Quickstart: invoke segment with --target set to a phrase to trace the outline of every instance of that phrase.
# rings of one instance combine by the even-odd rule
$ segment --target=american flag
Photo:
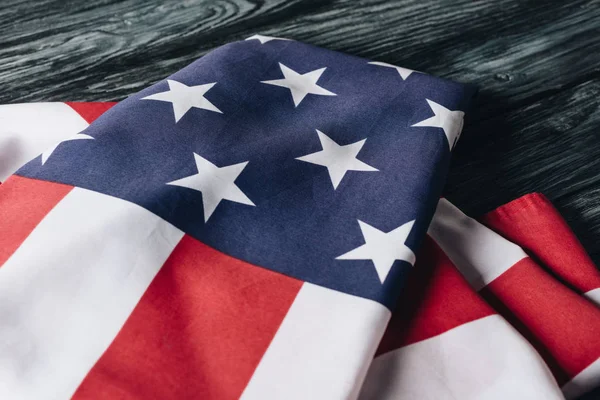
[[[0,106],[0,180],[0,233],[0,398],[13,399],[546,399],[574,398],[600,385],[600,273],[551,203],[540,194],[525,195],[475,221],[441,197],[452,151],[458,140],[475,88],[385,63],[369,61],[285,39],[257,35],[215,50],[179,72],[119,103],[43,103]]]

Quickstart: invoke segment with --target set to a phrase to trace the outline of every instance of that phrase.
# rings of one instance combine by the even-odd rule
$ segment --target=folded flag
[[[34,158],[0,187],[0,311],[7,323],[0,327],[0,395],[17,399],[65,398],[341,399],[346,398],[558,398],[575,396],[598,385],[598,308],[592,303],[599,275],[580,245],[561,244],[578,255],[557,257],[544,251],[553,240],[571,232],[548,203],[534,219],[486,216],[485,224],[524,247],[526,251],[465,216],[444,199],[438,204],[452,149],[459,137],[472,88],[385,63],[367,61],[288,40],[258,36],[224,46],[167,79],[119,103],[49,103],[0,106],[0,155],[0,181],[11,174],[23,163]],[[547,230],[558,225],[559,233],[549,233],[536,248],[537,224]]]

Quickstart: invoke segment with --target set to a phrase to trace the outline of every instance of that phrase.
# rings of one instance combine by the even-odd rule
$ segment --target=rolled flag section
[[[444,198],[439,203],[428,233],[444,251],[475,290],[507,321],[511,323],[535,348],[548,365],[567,398],[573,398],[595,387],[600,380],[600,310],[591,302],[559,281],[544,268],[531,259],[521,248],[473,219],[468,217]],[[553,248],[552,243],[546,241],[546,247]],[[538,246],[537,251],[541,254],[544,250]]]
[[[550,201],[540,193],[532,193],[510,202],[487,214],[481,219],[483,223],[509,240],[519,244],[531,257],[539,261],[541,265],[578,293],[581,293],[600,307],[600,272],[591,259],[571,229]]]
[[[444,252],[431,238],[427,238],[417,257],[418,261],[408,281],[406,290],[399,302],[368,373],[360,399],[377,399],[390,400],[403,398],[412,399],[503,399],[516,398],[539,399],[563,399],[562,395],[550,371],[534,348],[501,316],[476,293]]]

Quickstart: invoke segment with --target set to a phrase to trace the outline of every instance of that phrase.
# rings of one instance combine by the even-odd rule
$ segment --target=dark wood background
[[[205,0],[169,1],[147,0],[36,0],[1,0],[0,5],[0,103],[79,100],[86,101],[119,100],[171,74],[217,46],[258,33],[289,38],[478,85],[481,91],[455,153],[446,196],[469,214],[478,215],[523,194],[537,190],[549,197],[566,217],[598,265],[600,259],[600,1],[451,0],[303,0]]]

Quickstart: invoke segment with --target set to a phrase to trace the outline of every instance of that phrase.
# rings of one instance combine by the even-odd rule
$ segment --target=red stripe
[[[65,104],[69,105],[72,108],[86,120],[90,124],[94,121],[101,115],[116,104],[118,104],[114,102],[66,102]]]
[[[600,357],[600,309],[557,281],[529,258],[524,258],[485,287],[481,292],[485,299],[506,319],[524,335],[546,361],[561,386],[593,362]]]
[[[423,245],[417,256],[417,262],[409,277],[408,281],[377,352],[381,354],[401,347],[433,337],[466,323],[494,314],[493,309],[485,303],[469,285],[445,254],[430,237],[426,237]]]
[[[484,223],[508,239],[518,244],[566,283],[581,293],[600,287],[600,273],[577,238],[562,217],[549,201],[541,194],[535,193],[524,196],[505,205],[485,215],[482,219]]]
[[[12,175],[0,187],[0,266],[4,264],[54,206],[72,190],[72,186],[38,180]]]
[[[115,340],[93,368],[75,394],[74,399],[216,399],[223,400],[239,398],[302,285],[301,281],[240,261],[217,251],[188,236],[184,236],[150,286]]]

